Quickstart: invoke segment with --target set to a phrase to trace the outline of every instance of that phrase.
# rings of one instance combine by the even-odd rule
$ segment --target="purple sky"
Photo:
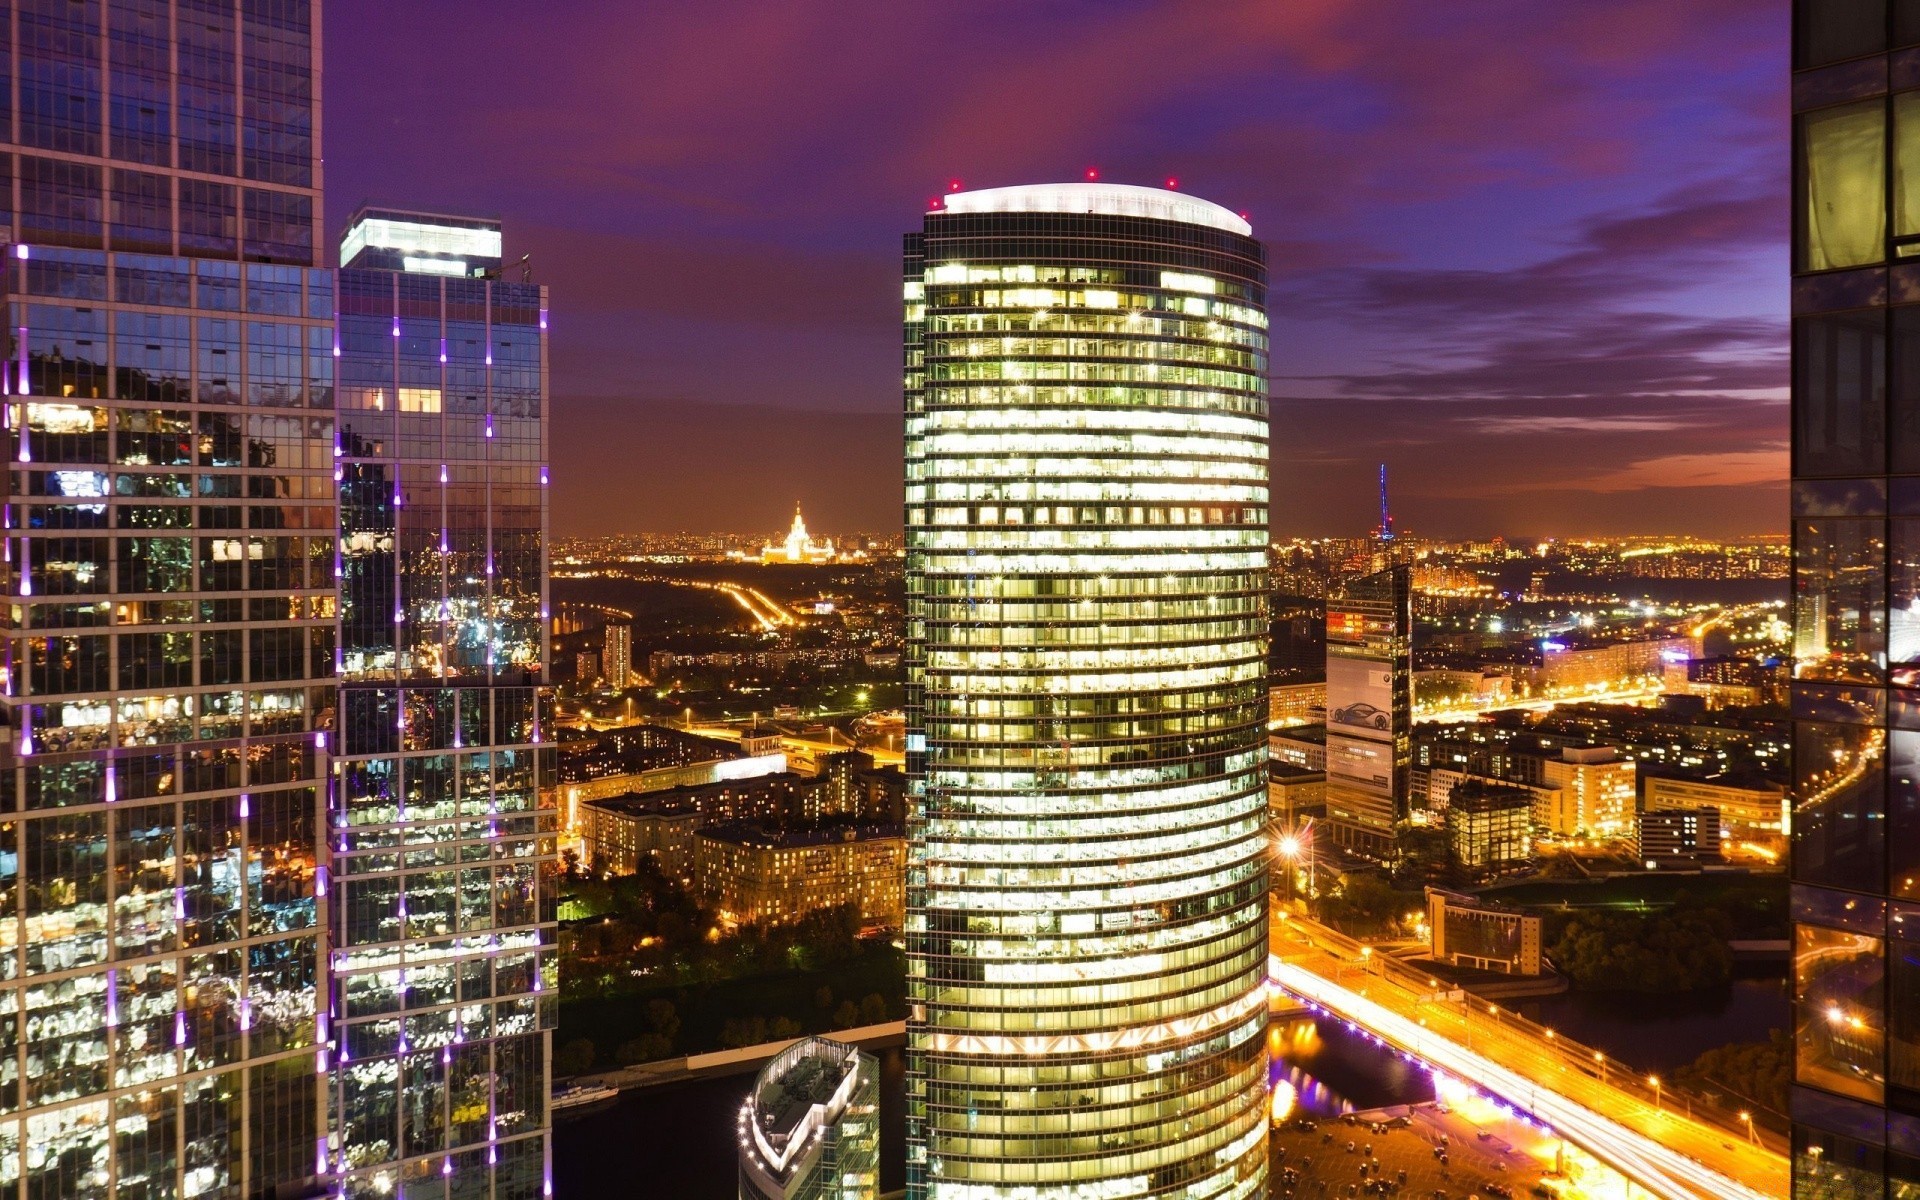
[[[800,500],[816,530],[887,530],[899,525],[898,240],[951,178],[971,187],[1077,178],[1091,165],[1111,182],[1163,181],[1248,213],[1271,258],[1275,534],[1360,534],[1370,524],[1374,463],[1389,462],[1402,527],[1431,535],[1777,531],[1786,521],[1786,0],[979,0],[939,5],[883,0],[554,0],[329,0],[325,137],[331,228],[365,195],[502,215],[510,257],[527,252],[553,293],[554,523],[560,534],[677,529],[777,530]]]

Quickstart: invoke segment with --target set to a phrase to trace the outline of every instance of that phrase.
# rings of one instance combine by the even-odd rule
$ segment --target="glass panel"
[[[1806,114],[1801,117],[1801,206],[1803,223],[1800,261],[1804,270],[1821,270],[1862,265],[1883,260],[1886,225],[1885,162],[1886,117],[1883,101],[1875,100]]]
[[[1886,0],[1800,0],[1795,5],[1795,67],[1803,68],[1865,55],[1884,49],[1886,28]]]
[[[1862,726],[1801,722],[1796,725],[1793,877],[1797,882],[1845,888],[1879,890],[1885,868],[1883,769],[1886,732]]]
[[[1810,680],[1873,683],[1881,681],[1886,652],[1885,523],[1879,519],[1825,519],[1796,522],[1794,642],[1797,677]]]
[[[1884,939],[1863,933],[1804,925],[1796,926],[1794,980],[1796,1011],[1795,1080],[1830,1091],[1877,1103],[1884,1097],[1884,1020],[1882,992],[1884,969]]]
[[[1874,311],[1801,318],[1794,323],[1794,400],[1796,475],[1873,475],[1885,470],[1884,434],[1886,415],[1886,321],[1884,313]]]
[[[1889,359],[1888,398],[1891,471],[1900,472],[1920,472],[1920,306],[1903,306],[1891,310],[1891,339]],[[1920,132],[1916,132],[1916,141],[1920,141]]]
[[[1882,1200],[1884,1184],[1883,1165],[1884,1151],[1878,1146],[1796,1124],[1794,1131],[1793,1200]]]

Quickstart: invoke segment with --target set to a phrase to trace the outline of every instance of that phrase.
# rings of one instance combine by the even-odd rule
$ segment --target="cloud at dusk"
[[[562,534],[649,529],[774,530],[799,500],[822,531],[899,527],[899,239],[950,178],[975,187],[1078,177],[1090,165],[1120,183],[1164,180],[1248,213],[1271,258],[1276,534],[1356,534],[1367,528],[1373,463],[1389,462],[1403,524],[1432,535],[1778,530],[1784,525],[1786,338],[1786,6],[1744,0],[1420,3],[1404,0],[1068,0],[1021,6],[713,0],[675,6],[570,0],[542,20],[506,0],[466,0],[457,8],[424,0],[335,0],[327,10],[326,180],[334,229],[362,197],[472,209],[504,217],[510,258],[526,252],[553,293],[554,527]]]

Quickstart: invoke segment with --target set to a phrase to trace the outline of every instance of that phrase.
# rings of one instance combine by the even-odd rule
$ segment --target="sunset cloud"
[[[950,177],[981,186],[1076,176],[1091,165],[1120,182],[1164,179],[1247,212],[1271,251],[1277,531],[1352,532],[1365,527],[1373,462],[1394,464],[1397,513],[1429,532],[1483,533],[1567,521],[1617,528],[1692,520],[1704,531],[1783,525],[1785,339],[1786,9],[1741,0],[1425,3],[1415,0],[1081,0],[986,6],[724,0],[668,5],[572,0],[565,20],[530,20],[519,2],[466,0],[459,22],[428,0],[330,3],[327,166],[333,228],[363,195],[489,211],[505,218],[509,256],[531,253],[536,278],[553,286],[555,524],[560,533],[667,527],[772,529],[797,497],[824,528],[892,529],[899,521],[898,239]]]

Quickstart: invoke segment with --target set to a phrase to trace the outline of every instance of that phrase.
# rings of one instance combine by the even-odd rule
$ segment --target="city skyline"
[[[514,14],[488,1],[450,27],[433,7],[348,0],[334,10],[338,29],[381,27],[389,36],[330,40],[329,232],[364,194],[463,203],[507,217],[510,261],[531,250],[538,279],[579,300],[556,332],[556,533],[701,527],[765,533],[796,498],[821,530],[894,528],[897,399],[889,355],[892,229],[953,178],[969,187],[1078,178],[1091,166],[1109,180],[1157,186],[1170,176],[1275,231],[1275,414],[1295,431],[1273,471],[1298,485],[1275,501],[1276,530],[1333,534],[1369,508],[1374,462],[1393,464],[1402,522],[1425,535],[1568,535],[1671,530],[1679,513],[1698,534],[1746,534],[1784,527],[1786,152],[1773,133],[1785,110],[1786,6],[1622,0],[1567,6],[1483,4],[1464,16],[1402,4],[1064,4],[972,21],[958,11],[855,4],[826,13],[733,1],[634,15],[626,5],[582,5],[575,23],[520,28],[510,55],[496,36]],[[966,122],[908,120],[905,97],[949,57],[968,60]],[[462,64],[506,57],[578,69],[468,73]],[[640,507],[618,491],[637,466],[659,481]],[[761,351],[731,353],[744,331]],[[780,499],[762,516],[758,486]]]

